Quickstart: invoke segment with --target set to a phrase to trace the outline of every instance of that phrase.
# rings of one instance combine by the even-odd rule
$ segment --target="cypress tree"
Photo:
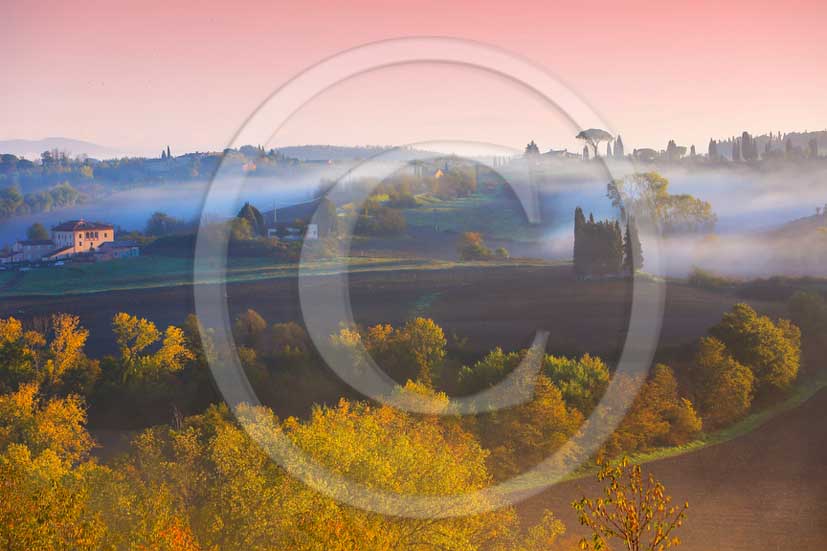
[[[636,224],[633,217],[629,217],[626,227],[624,246],[624,270],[627,274],[632,275],[638,270],[642,269],[644,259],[643,258],[642,249]]]
[[[732,153],[732,161],[737,162],[741,160],[741,149],[739,140],[733,140]]]
[[[623,236],[619,222],[617,220],[608,228],[610,229],[609,240],[610,245],[609,256],[609,273],[616,274],[621,273],[623,264],[624,254]]]
[[[615,141],[614,152],[614,156],[619,159],[621,159],[625,157],[624,145],[622,139],[620,135],[618,135]]]
[[[263,216],[259,210],[248,202],[246,202],[240,210],[236,218],[242,218],[247,220],[256,235],[263,235],[265,232],[265,226]]]
[[[574,250],[573,254],[575,271],[578,277],[583,277],[586,273],[586,260],[585,256],[586,250],[586,235],[585,237],[586,222],[585,217],[581,208],[577,207],[575,210],[574,229]]]

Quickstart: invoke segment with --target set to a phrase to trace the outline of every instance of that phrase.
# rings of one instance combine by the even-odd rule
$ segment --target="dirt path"
[[[678,548],[683,551],[819,551],[827,549],[827,424],[827,388],[798,408],[780,415],[755,431],[737,439],[681,456],[654,462],[645,466],[666,484],[669,494],[679,501],[687,500],[690,504],[687,521],[680,534],[683,544]],[[570,531],[579,534],[581,529],[569,504],[584,495],[597,496],[601,489],[591,478],[562,484],[517,506],[524,520],[533,521],[546,508],[555,511]]]

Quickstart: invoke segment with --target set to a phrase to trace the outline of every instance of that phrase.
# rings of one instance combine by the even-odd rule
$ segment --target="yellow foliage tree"
[[[592,537],[582,539],[580,546],[584,551],[609,551],[612,542],[617,541],[629,551],[661,551],[680,544],[680,539],[672,533],[682,525],[689,503],[679,506],[672,505],[672,498],[666,494],[665,487],[650,474],[644,479],[640,466],[631,464],[624,458],[620,463],[603,467],[598,474],[598,481],[605,482],[604,496],[596,499],[584,497],[571,505],[578,512],[580,523],[592,531]]]
[[[154,353],[141,353],[161,339],[161,334],[153,322],[124,313],[117,313],[113,319],[113,329],[120,354],[120,366],[122,383],[134,379],[153,379],[164,373],[171,373],[181,370],[186,362],[196,357],[187,346],[187,341],[183,331],[174,325],[166,328],[160,348]]]

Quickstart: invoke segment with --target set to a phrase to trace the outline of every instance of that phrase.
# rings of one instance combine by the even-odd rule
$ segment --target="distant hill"
[[[0,140],[0,153],[11,154],[31,160],[39,159],[42,152],[55,149],[64,151],[72,157],[76,157],[80,155],[98,159],[104,159],[122,156],[121,152],[111,148],[85,141],[61,137],[49,137],[38,140],[15,139],[9,140]]]
[[[417,158],[418,154],[414,150],[403,148],[396,148],[388,146],[347,146],[325,145],[304,145],[300,146],[288,146],[277,149],[282,155],[302,161],[343,161],[368,159],[378,155],[390,152],[386,158],[390,160],[408,160]]]
[[[775,229],[768,232],[770,237],[775,238],[798,239],[806,239],[827,231],[827,215],[823,214],[805,217],[789,222]]]

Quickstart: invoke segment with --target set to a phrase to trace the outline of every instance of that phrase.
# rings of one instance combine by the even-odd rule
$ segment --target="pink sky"
[[[827,125],[827,3],[817,1],[769,2],[464,2],[265,2],[236,5],[226,2],[79,2],[21,2],[5,5],[0,43],[4,52],[5,83],[0,92],[0,139],[66,136],[131,151],[155,152],[168,142],[176,152],[221,149],[247,117],[276,87],[304,68],[342,50],[371,41],[404,36],[431,35],[452,36],[490,43],[540,63],[583,97],[631,147],[664,147],[668,138],[704,150],[709,138],[751,132],[824,129]],[[478,71],[438,66],[410,66],[359,77],[336,87],[299,113],[275,143],[404,143],[434,139],[478,139],[518,148],[533,137],[542,147],[577,147],[561,118],[519,90]]]

